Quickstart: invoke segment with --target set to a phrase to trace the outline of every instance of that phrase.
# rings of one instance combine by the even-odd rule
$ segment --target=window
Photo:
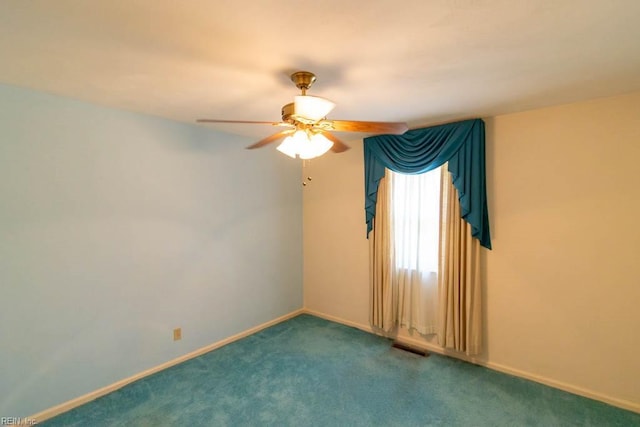
[[[408,175],[396,173],[389,171],[391,176],[391,221],[393,232],[395,270],[411,270],[419,272],[423,275],[429,273],[438,273],[438,258],[440,219],[440,191],[441,167],[423,174],[415,175]]]

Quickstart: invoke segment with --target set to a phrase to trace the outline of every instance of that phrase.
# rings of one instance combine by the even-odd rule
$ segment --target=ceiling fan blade
[[[322,135],[324,136],[329,140],[333,142],[333,145],[330,150],[336,153],[340,153],[350,149],[350,147],[348,146],[339,139],[332,134],[328,132],[323,132]]]
[[[201,123],[221,123],[244,124],[261,124],[277,126],[292,126],[288,123],[282,122],[258,121],[246,121],[228,120],[206,119],[197,119],[196,122]]]
[[[253,149],[260,148],[264,146],[274,142],[281,138],[282,138],[294,132],[292,131],[294,130],[285,130],[271,135],[266,137],[252,145],[251,145],[245,148],[249,149]]]
[[[383,134],[402,134],[408,130],[407,124],[403,122],[381,122],[359,121],[328,120],[332,125],[332,129],[336,131],[372,133]]]

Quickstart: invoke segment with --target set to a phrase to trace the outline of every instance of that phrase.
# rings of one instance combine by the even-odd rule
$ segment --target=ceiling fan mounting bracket
[[[306,95],[306,90],[308,90],[316,80],[316,76],[312,73],[307,71],[298,71],[290,75],[291,79],[297,87],[302,91],[302,95]]]

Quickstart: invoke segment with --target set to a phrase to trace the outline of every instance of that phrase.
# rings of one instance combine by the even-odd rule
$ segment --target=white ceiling
[[[225,0],[3,0],[0,4],[0,82],[33,88],[87,101],[187,122],[200,118],[279,121],[281,107],[299,93],[287,76],[295,70],[310,70],[319,77],[310,93],[331,99],[338,104],[329,118],[350,120],[405,121],[414,126],[473,117],[493,115],[640,90],[640,0],[406,0],[402,1],[362,0]],[[262,126],[220,124],[219,129],[249,135],[266,134]]]

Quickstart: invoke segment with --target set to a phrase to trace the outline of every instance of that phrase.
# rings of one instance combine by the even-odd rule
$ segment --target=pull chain
[[[303,159],[303,171],[310,165],[311,161],[310,159]],[[309,183],[312,181],[312,177],[311,176],[307,176],[306,178],[302,183],[303,187],[306,187],[308,183]]]

